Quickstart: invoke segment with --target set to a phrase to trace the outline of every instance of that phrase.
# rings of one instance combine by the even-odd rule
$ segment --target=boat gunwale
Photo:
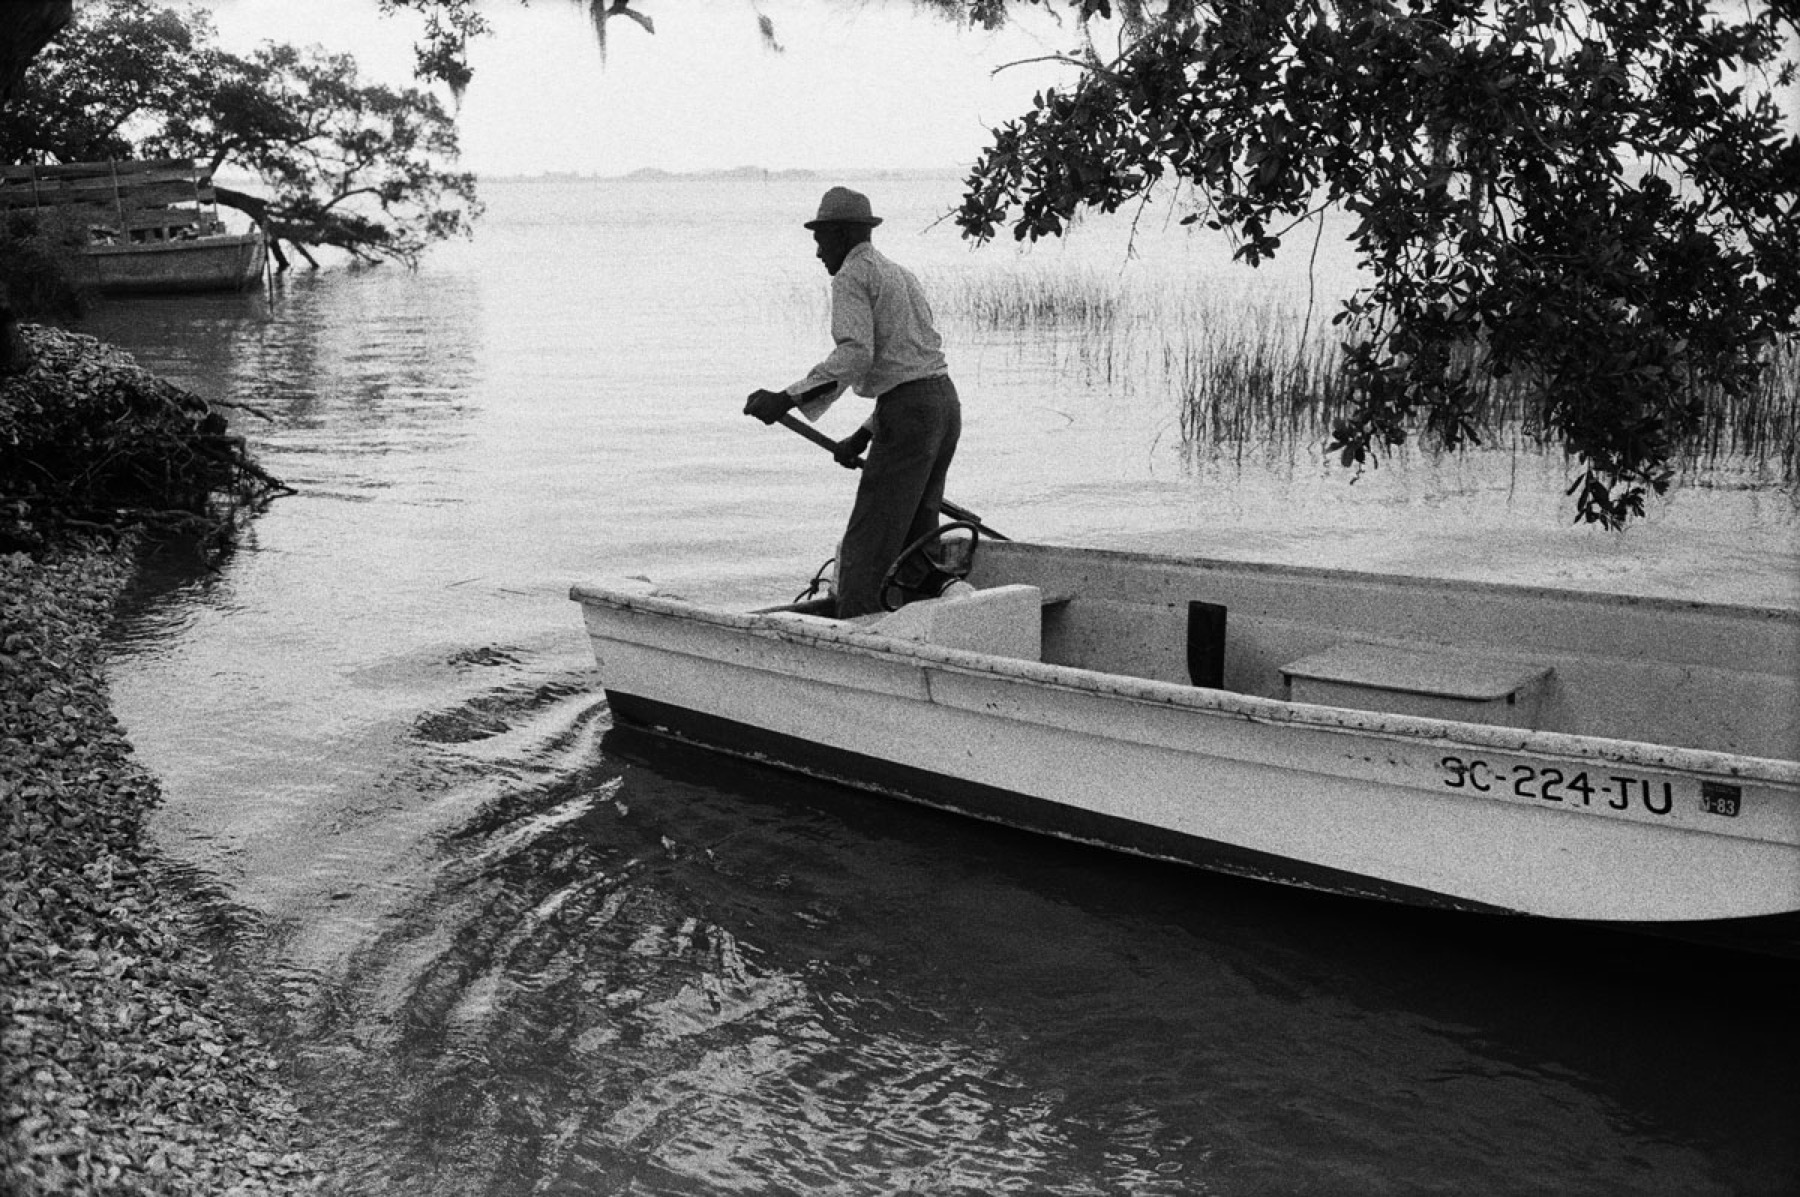
[[[888,636],[865,626],[807,622],[790,614],[742,612],[704,606],[683,598],[578,584],[570,588],[570,598],[578,602],[707,624],[767,639],[888,659],[908,659],[937,668],[980,677],[1001,677],[1046,687],[1158,706],[1193,710],[1260,723],[1356,734],[1411,743],[1421,741],[1578,761],[1596,759],[1637,767],[1705,775],[1800,789],[1800,761],[1545,730],[1511,728],[1453,720],[1296,702],[971,651]],[[1678,607],[1706,606],[1670,600]]]
[[[238,249],[264,242],[260,230],[240,233],[223,233],[159,241],[105,244],[94,244],[82,247],[82,253],[90,257],[141,257],[198,250],[217,250]]]
[[[1026,541],[986,542],[983,547],[1004,555],[1094,559],[1116,564],[1133,564],[1201,570],[1230,570],[1268,576],[1295,576],[1313,581],[1455,591],[1473,595],[1503,595],[1515,598],[1541,598],[1600,607],[1626,606],[1675,614],[1710,613],[1729,618],[1768,620],[1800,624],[1800,607],[1640,595],[1478,579],[1448,578],[1408,573],[1393,573],[1276,562],[1191,556],[1146,551],[1065,546]]]

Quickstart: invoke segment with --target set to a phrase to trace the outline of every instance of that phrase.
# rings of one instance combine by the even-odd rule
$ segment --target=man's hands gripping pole
[[[743,412],[769,425],[782,423],[806,433],[812,432],[789,417],[789,413],[801,403],[824,396],[835,389],[836,384],[828,382],[796,397],[785,392],[762,389],[754,390],[747,399]],[[820,434],[808,437],[829,448],[840,465],[849,469],[860,469],[862,455],[871,443],[873,433],[866,427],[862,427],[841,441],[834,441]]]
[[[759,389],[749,394],[743,413],[759,419],[766,424],[772,425],[778,421],[798,404],[799,400],[785,392]]]
[[[866,428],[861,428],[841,442],[829,438],[801,419],[789,414],[798,403],[819,396],[833,388],[834,384],[826,384],[795,398],[782,392],[756,391],[749,396],[744,409],[746,414],[755,416],[767,424],[781,424],[808,440],[830,450],[838,462],[847,468],[856,469],[863,465],[861,454],[872,441],[872,433]],[[946,499],[940,502],[941,511],[953,519],[977,525],[983,534],[997,540],[1008,540],[1005,535],[987,526],[978,515]]]
[[[845,468],[855,470],[862,466],[862,456],[872,442],[873,434],[872,430],[865,426],[861,426],[849,436],[838,442],[833,451],[834,457],[838,463]]]

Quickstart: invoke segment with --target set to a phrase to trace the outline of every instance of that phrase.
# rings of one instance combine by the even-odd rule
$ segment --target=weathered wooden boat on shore
[[[94,245],[85,250],[86,281],[105,294],[123,295],[243,291],[256,285],[263,275],[267,249],[259,231],[239,234],[219,232],[188,238],[124,245]]]
[[[650,585],[575,586],[615,721],[867,789],[1017,826],[1250,877],[1426,906],[1629,924],[1794,923],[1800,903],[1800,611],[987,541],[974,554],[971,595],[914,602],[889,615],[842,622],[793,607],[734,612],[659,593]]]
[[[187,158],[0,167],[0,212],[27,210],[56,223],[66,235],[84,242],[80,256],[83,282],[106,294],[155,294],[244,290],[259,283],[266,266],[266,244],[259,229],[231,233],[219,219],[212,181]]]

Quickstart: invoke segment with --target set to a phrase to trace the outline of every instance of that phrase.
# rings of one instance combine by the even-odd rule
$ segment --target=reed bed
[[[1122,320],[1129,319],[1135,296],[1127,285],[1093,270],[1077,268],[1062,270],[1013,268],[1009,270],[959,274],[933,279],[933,302],[980,330],[1076,330],[1096,338],[1117,331]]]
[[[1705,469],[1719,462],[1739,462],[1755,468],[1761,474],[1791,487],[1800,481],[1800,338],[1789,337],[1775,344],[1758,386],[1743,398],[1710,397],[1704,423],[1684,443],[1684,468]]]
[[[1009,341],[1024,351],[1053,353],[1059,376],[1122,393],[1138,392],[1175,407],[1186,453],[1197,459],[1321,461],[1333,422],[1348,410],[1349,393],[1341,372],[1340,331],[1328,325],[1336,303],[1320,303],[1309,312],[1305,297],[1255,302],[1216,293],[1205,279],[1164,279],[1155,283],[1078,267],[1065,269],[1013,267],[935,276],[927,283],[945,326],[984,344]],[[1716,393],[1703,397],[1703,418],[1678,441],[1674,466],[1685,481],[1727,480],[1800,491],[1800,342],[1791,337],[1775,346],[1759,387],[1736,399]],[[1536,392],[1527,379],[1490,380],[1477,389],[1475,414],[1481,448],[1536,455],[1555,450]],[[1434,452],[1415,431],[1398,453]]]

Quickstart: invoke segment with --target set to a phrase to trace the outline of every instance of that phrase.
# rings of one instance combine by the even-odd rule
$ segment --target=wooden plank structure
[[[182,230],[212,231],[219,225],[211,177],[200,172],[192,159],[158,159],[39,165],[0,166],[0,210],[56,209],[67,213],[86,225],[93,241],[157,241],[181,235]]]
[[[20,210],[51,214],[84,237],[91,283],[104,291],[175,291],[243,289],[261,275],[265,251],[261,233],[231,234],[219,219],[212,179],[190,159],[146,159],[57,164],[0,166],[0,219]]]

